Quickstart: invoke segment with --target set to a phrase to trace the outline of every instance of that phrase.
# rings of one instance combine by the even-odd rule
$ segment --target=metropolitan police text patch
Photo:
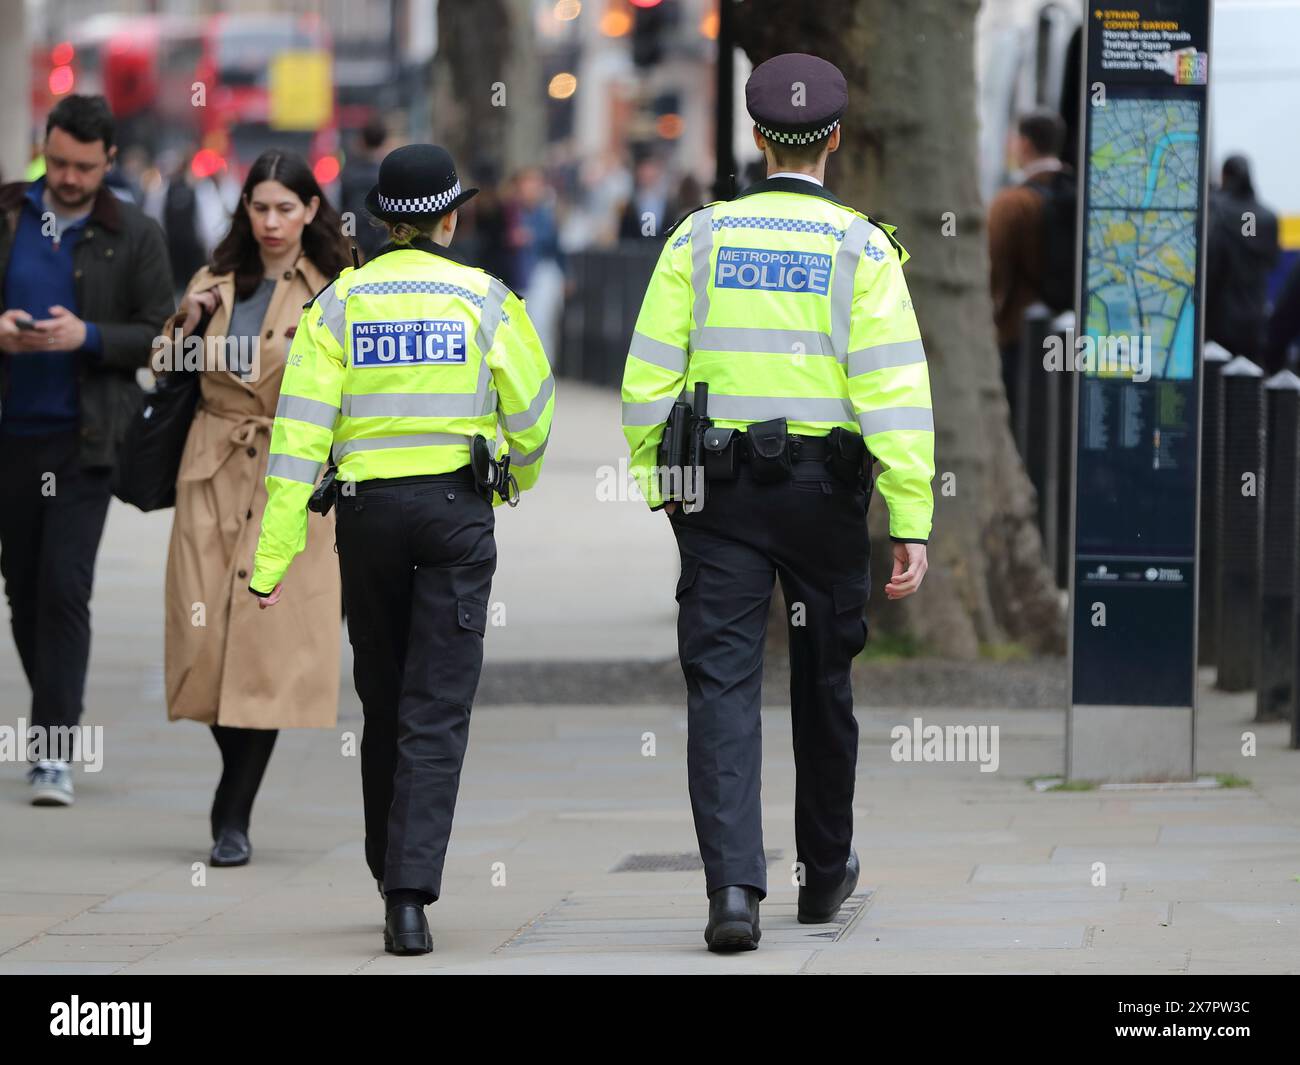
[[[360,368],[367,367],[438,363],[464,363],[466,359],[466,329],[464,320],[443,319],[439,320],[410,320],[358,321],[352,323],[352,366]]]
[[[715,287],[724,288],[774,291],[828,293],[831,266],[830,254],[724,246],[719,249],[714,279]]]

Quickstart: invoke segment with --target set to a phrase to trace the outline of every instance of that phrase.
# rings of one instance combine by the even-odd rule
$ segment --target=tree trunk
[[[994,334],[984,213],[979,197],[974,29],[979,0],[853,0],[828,8],[801,0],[752,0],[737,5],[737,41],[755,64],[781,52],[803,51],[827,58],[843,71],[850,87],[839,152],[831,156],[826,182],[848,205],[898,226],[898,237],[913,257],[905,269],[929,358],[936,429],[935,517],[928,576],[920,593],[895,605],[882,596],[890,568],[885,508],[879,501],[873,509],[872,628],[911,633],[934,653],[961,658],[977,657],[982,646],[1017,641],[1033,651],[1062,651],[1066,624],[1052,576],[1045,565],[1035,517],[1035,494],[1013,441]]]
[[[517,97],[521,102],[530,87],[508,83],[506,72],[514,35],[509,0],[439,0],[437,14],[437,52],[434,62],[434,139],[450,152],[458,168],[468,174],[483,173],[504,176],[509,120],[514,117],[510,109]]]

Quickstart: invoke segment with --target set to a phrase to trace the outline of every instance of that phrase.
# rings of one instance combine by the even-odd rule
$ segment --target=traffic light
[[[662,61],[668,44],[668,40],[678,21],[678,0],[629,0],[634,9],[634,22],[632,32],[631,50],[633,62],[640,67],[652,66]]]

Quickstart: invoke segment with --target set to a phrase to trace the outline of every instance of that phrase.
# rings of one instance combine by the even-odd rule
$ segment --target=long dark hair
[[[212,253],[212,271],[217,274],[234,273],[237,298],[246,297],[258,287],[264,275],[259,247],[253,233],[247,205],[256,186],[263,181],[276,181],[288,188],[306,205],[314,197],[319,197],[319,206],[313,220],[304,227],[301,238],[303,252],[316,268],[329,278],[334,278],[351,261],[339,214],[327,200],[307,162],[299,155],[272,149],[264,152],[256,159],[241,190],[239,203],[232,218],[230,230]]]

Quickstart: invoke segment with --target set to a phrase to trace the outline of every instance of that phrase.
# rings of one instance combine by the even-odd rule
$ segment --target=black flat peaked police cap
[[[378,183],[367,194],[365,204],[367,211],[375,217],[391,223],[408,222],[420,224],[435,220],[455,209],[478,193],[478,188],[462,189],[451,155],[440,146],[429,144],[414,144],[395,149],[381,161]]]
[[[746,101],[747,109],[761,133],[769,140],[791,145],[808,144],[828,136],[839,123],[847,107],[847,83],[841,71],[831,63],[819,57],[803,53],[787,53],[772,57],[755,68],[746,84]]]

